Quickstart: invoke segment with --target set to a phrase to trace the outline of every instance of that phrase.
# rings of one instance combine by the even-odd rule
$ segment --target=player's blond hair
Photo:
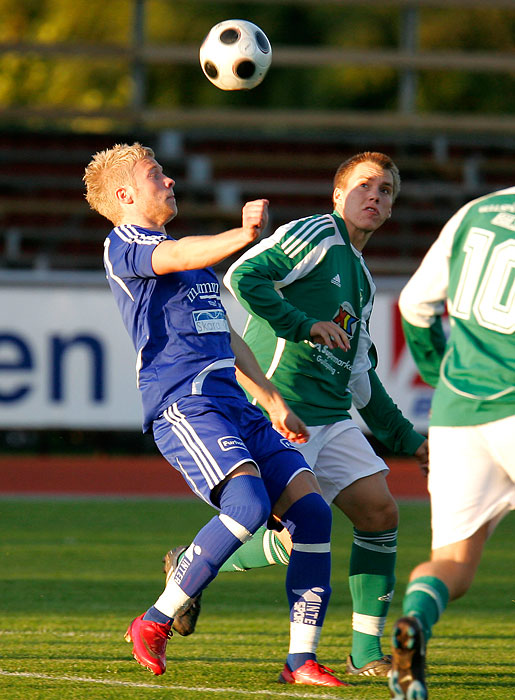
[[[390,157],[380,152],[368,151],[357,154],[349,158],[340,164],[334,177],[333,188],[342,188],[351,173],[356,165],[367,162],[372,162],[379,166],[384,170],[391,171],[393,182],[392,200],[394,202],[400,191],[401,182],[399,169]]]
[[[110,220],[116,227],[121,221],[122,209],[115,195],[116,188],[135,184],[133,174],[134,166],[141,160],[155,157],[152,149],[136,142],[131,145],[125,144],[117,144],[110,149],[99,152],[95,154],[86,168],[83,179],[86,186],[86,198],[91,208]]]

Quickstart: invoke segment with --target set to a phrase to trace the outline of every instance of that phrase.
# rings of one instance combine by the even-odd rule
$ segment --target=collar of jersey
[[[164,236],[167,238],[171,238],[168,233],[163,233],[160,231],[143,227],[135,224],[128,224],[126,225],[135,229],[139,232],[145,235],[152,236]]]
[[[349,235],[344,221],[340,214],[335,210],[332,213],[333,218],[337,226],[338,230],[344,241],[347,245],[351,245]]]

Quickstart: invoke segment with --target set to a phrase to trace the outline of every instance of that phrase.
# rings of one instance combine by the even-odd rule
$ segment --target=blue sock
[[[258,476],[242,475],[229,480],[220,494],[220,513],[209,521],[199,532],[190,546],[185,552],[167,586],[154,606],[147,611],[144,618],[159,622],[170,620],[182,607],[186,599],[195,597],[215,578],[222,563],[247,540],[268,518],[270,511],[270,501],[262,480]]]
[[[194,539],[191,558],[188,550],[181,561],[173,578],[183,591],[192,597],[196,595],[214,579],[224,561],[266,521],[270,512],[270,502],[261,478],[248,475],[242,475],[230,479],[220,495],[220,506],[221,512],[202,528]]]
[[[153,606],[147,610],[143,617],[144,620],[149,620],[157,623],[164,624],[172,623],[173,619],[169,617]]]
[[[286,662],[291,671],[295,671],[302,666],[309,660],[316,660],[316,652],[305,652],[303,653],[289,653],[287,657]]]
[[[331,509],[319,494],[311,493],[301,498],[288,509],[281,519],[289,531],[292,538],[292,550],[286,578],[286,587],[290,610],[290,649],[286,662],[293,672],[310,659],[316,660],[316,651],[331,592],[330,581],[331,562],[330,539],[332,516]]]

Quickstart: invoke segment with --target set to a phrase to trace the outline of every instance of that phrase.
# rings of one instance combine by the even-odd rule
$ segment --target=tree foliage
[[[130,59],[124,57],[108,58],[95,55],[95,46],[114,45],[130,47],[133,41],[133,0],[0,0],[0,41],[4,46],[0,58],[0,107],[24,105],[73,107],[81,109],[122,108],[130,104],[133,87]],[[147,0],[145,7],[145,43],[151,45],[181,44],[198,45],[211,26],[220,20],[243,15],[263,27],[275,46],[325,46],[367,49],[395,49],[400,43],[401,10],[395,3],[369,4],[300,3],[202,2],[198,0]],[[332,67],[288,68],[274,66],[261,87],[245,95],[245,106],[252,107],[350,109],[395,109],[398,96],[398,71],[386,66],[336,65]],[[421,8],[419,18],[419,45],[422,50],[458,50],[496,52],[514,51],[515,12],[489,8],[485,0],[485,8]],[[426,71],[419,72],[417,107],[420,111],[456,111],[510,113],[515,109],[512,76],[500,73],[473,73],[465,71]],[[241,104],[241,95],[219,91],[204,78],[198,65],[146,65],[145,102],[151,107],[225,105]],[[16,43],[91,45],[91,52],[84,56],[29,54],[16,51]]]

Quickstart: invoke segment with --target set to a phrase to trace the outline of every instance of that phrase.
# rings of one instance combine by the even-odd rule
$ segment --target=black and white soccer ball
[[[247,20],[234,19],[223,21],[217,24],[209,31],[200,48],[199,56],[202,69],[207,78],[218,88],[224,90],[249,90],[261,83],[271,65],[272,57],[272,48],[268,37],[258,26]]]

